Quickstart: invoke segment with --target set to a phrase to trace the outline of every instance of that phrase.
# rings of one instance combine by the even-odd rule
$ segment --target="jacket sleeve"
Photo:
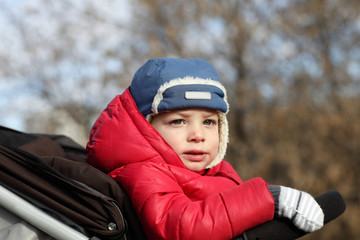
[[[138,164],[134,163],[114,170],[109,175],[116,179],[126,190],[138,215],[146,234],[149,239],[230,239],[240,234],[244,231],[248,229],[272,219],[274,211],[274,202],[272,197],[267,188],[267,184],[260,178],[253,179],[219,193],[210,196],[203,200],[193,201],[187,197],[171,171],[163,167],[152,163],[146,164]]]

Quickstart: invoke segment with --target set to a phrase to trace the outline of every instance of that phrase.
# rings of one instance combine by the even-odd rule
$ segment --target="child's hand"
[[[295,226],[302,230],[307,232],[311,232],[315,231],[319,229],[323,226],[324,222],[324,213],[319,205],[311,195],[305,192],[294,189],[288,187],[280,186],[269,186],[269,189],[274,198],[275,202],[275,214],[280,217],[284,217],[288,218],[293,222]]]

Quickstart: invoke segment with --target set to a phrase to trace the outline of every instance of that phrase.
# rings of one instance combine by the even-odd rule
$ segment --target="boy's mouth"
[[[202,151],[200,150],[191,150],[186,152],[185,153],[185,154],[198,155],[206,154]]]
[[[189,150],[191,151],[184,152],[185,157],[190,161],[203,161],[206,155],[206,153],[202,151],[198,150]]]

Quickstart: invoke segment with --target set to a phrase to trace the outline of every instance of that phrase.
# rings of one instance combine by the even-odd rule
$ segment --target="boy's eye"
[[[216,123],[216,121],[214,120],[208,119],[204,121],[203,124],[206,125],[215,125]]]
[[[184,124],[184,120],[180,119],[176,119],[176,120],[171,121],[171,124],[175,125],[179,125]]]

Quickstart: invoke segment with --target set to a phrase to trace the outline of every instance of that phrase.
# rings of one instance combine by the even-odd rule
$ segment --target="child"
[[[308,232],[314,231],[322,227],[324,215],[320,207],[309,194],[293,189],[281,186],[269,186],[262,178],[256,178],[243,182],[229,163],[223,160],[228,140],[228,123],[226,117],[229,108],[225,91],[215,70],[209,62],[198,59],[180,59],[158,58],[149,60],[137,71],[129,88],[121,95],[115,97],[101,114],[92,128],[87,146],[87,154],[89,163],[107,173],[122,185],[130,197],[146,234],[149,239],[230,239],[239,235],[246,230],[271,220],[276,216],[290,218],[296,227]]]

